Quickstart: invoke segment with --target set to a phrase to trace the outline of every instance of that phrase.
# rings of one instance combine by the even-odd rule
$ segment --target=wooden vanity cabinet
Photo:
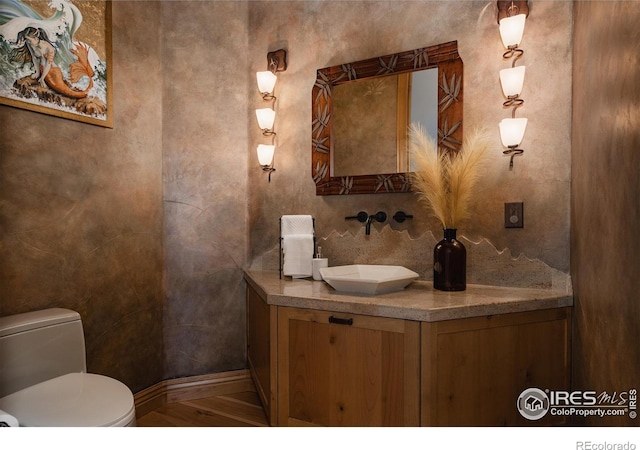
[[[423,322],[421,335],[422,345],[421,426],[524,426],[528,425],[547,426],[565,423],[565,417],[548,415],[537,421],[530,421],[522,417],[516,407],[517,398],[527,388],[535,387],[544,390],[570,390],[570,376],[571,308],[565,307],[551,309],[437,322]]]
[[[255,290],[248,286],[247,291],[247,358],[249,369],[257,391],[262,403],[270,425],[277,426],[276,370],[277,320],[277,307],[269,305],[261,298]]]
[[[248,361],[253,379],[271,425],[286,426],[306,425],[345,426],[451,426],[554,425],[564,423],[565,418],[548,415],[534,422],[523,419],[515,406],[521,392],[530,387],[554,390],[570,390],[571,307],[567,307],[431,322],[426,322],[270,305],[249,285],[247,289]]]
[[[278,307],[278,389],[279,425],[371,426],[419,426],[419,323],[413,321],[286,307]]]

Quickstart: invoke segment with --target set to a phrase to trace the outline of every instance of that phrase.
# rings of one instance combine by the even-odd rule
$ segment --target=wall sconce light
[[[502,69],[500,72],[500,79],[503,92],[505,96],[508,100],[502,104],[503,106],[508,107],[515,105],[521,105],[525,101],[519,97],[523,87],[525,72],[525,66],[519,66],[506,69]]]
[[[522,54],[524,51],[518,48],[523,36],[526,14],[518,14],[514,16],[508,16],[499,20],[499,29],[503,45],[508,49],[505,53],[505,58],[510,57],[506,55],[517,54]]]
[[[261,166],[268,167],[272,165],[275,148],[275,145],[259,144],[257,148],[258,159]]]
[[[508,118],[502,120],[499,124],[501,139],[503,145],[509,149],[502,153],[511,154],[510,168],[513,166],[513,157],[518,154],[522,154],[524,150],[519,148],[518,148],[523,138],[528,119],[524,118]]]
[[[277,79],[277,76],[273,73],[269,71],[261,71],[256,73],[258,88],[264,100],[275,100],[273,93]]]
[[[502,144],[508,148],[503,153],[510,156],[510,169],[512,169],[514,156],[522,154],[525,150],[518,148],[523,138],[527,123],[527,118],[515,119],[515,112],[517,108],[523,105],[524,101],[520,96],[524,84],[525,66],[516,66],[516,61],[525,53],[519,46],[523,36],[526,17],[529,15],[528,1],[498,0],[498,18],[500,34],[503,44],[508,49],[503,54],[503,59],[513,59],[511,68],[500,70],[500,79],[503,93],[507,100],[503,103],[503,107],[512,109],[512,118],[502,120],[499,125]]]
[[[275,134],[273,130],[275,118],[275,111],[270,108],[264,108],[260,109],[256,109],[256,115],[259,126],[262,129],[263,135],[267,136]]]
[[[282,49],[273,52],[269,52],[267,56],[268,70],[256,73],[258,89],[264,101],[273,101],[272,108],[266,108],[256,109],[256,117],[260,128],[264,136],[271,136],[272,140],[272,144],[259,144],[257,148],[258,159],[263,171],[268,172],[268,181],[270,182],[272,172],[276,170],[273,164],[275,149],[275,144],[276,134],[274,130],[275,116],[275,111],[274,109],[276,98],[273,94],[277,78],[276,73],[286,70],[287,66],[286,55],[286,51]]]

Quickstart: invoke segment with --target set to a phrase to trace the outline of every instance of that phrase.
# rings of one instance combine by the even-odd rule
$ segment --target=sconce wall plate
[[[498,23],[504,18],[519,14],[525,14],[528,18],[529,12],[528,0],[497,0],[498,12]]]
[[[268,69],[273,73],[279,72],[286,71],[287,67],[287,63],[286,52],[284,49],[280,49],[273,52],[269,52],[267,55],[267,59]]]

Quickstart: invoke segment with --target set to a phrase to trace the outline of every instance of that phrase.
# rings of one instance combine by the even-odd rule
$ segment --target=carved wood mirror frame
[[[331,129],[332,125],[332,91],[335,86],[359,80],[438,67],[438,144],[441,151],[459,151],[462,139],[463,92],[463,64],[458,52],[457,41],[441,44],[350,63],[319,69],[312,91],[312,176],[316,186],[316,195],[333,195],[410,192],[412,189],[408,173],[395,173],[331,177],[332,149]]]

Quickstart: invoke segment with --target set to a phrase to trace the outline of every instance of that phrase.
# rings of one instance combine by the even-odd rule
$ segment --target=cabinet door
[[[549,415],[534,423],[522,417],[516,407],[518,397],[525,389],[534,387],[543,390],[568,390],[570,386],[570,308],[560,308],[547,310],[499,315],[422,324],[422,388],[421,425],[455,426],[552,425],[563,423],[565,418]]]
[[[253,288],[247,285],[247,357],[249,369],[258,394],[261,400],[266,414],[271,425],[276,425],[277,418],[276,409],[276,344],[276,324],[277,318],[276,307],[268,305],[257,293]]]
[[[419,322],[312,310],[278,307],[278,425],[373,426],[417,426],[419,422]]]

